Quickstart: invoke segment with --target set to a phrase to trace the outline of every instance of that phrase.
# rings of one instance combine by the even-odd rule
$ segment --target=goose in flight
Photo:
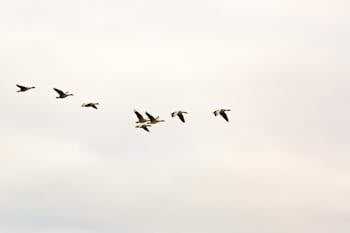
[[[99,106],[99,103],[95,103],[89,102],[91,103],[84,103],[83,102],[82,107],[91,107],[95,109],[99,109],[97,107],[98,104]]]
[[[164,120],[159,120],[159,116],[156,117],[156,118],[152,116],[152,115],[147,112],[146,113],[146,114],[150,121],[149,123],[152,124],[156,124],[160,122],[164,122]]]
[[[142,123],[140,124],[145,123],[150,121],[146,119],[142,116],[143,115],[138,112],[139,111],[134,110],[134,112],[136,115],[138,119],[139,120],[135,122],[138,123]]]
[[[32,87],[28,87],[16,84],[17,87],[20,88],[17,92],[25,92],[31,89],[32,89],[36,88],[34,86]]]
[[[55,91],[60,95],[55,98],[61,98],[61,99],[65,98],[69,96],[73,96],[74,95],[67,92],[63,92],[63,91],[56,88],[53,88],[54,90]]]
[[[229,109],[220,109],[213,112],[213,113],[215,116],[220,115],[228,122],[229,122],[229,120],[227,114],[224,112],[228,111],[232,111]]]
[[[183,111],[174,111],[176,112],[172,112],[171,115],[173,117],[178,116],[180,120],[184,123],[185,123],[185,120],[183,114],[187,114],[187,112]]]
[[[149,127],[151,127],[151,125],[147,123],[142,123],[138,125],[137,124],[136,128],[141,128],[148,132],[150,132],[148,128]]]

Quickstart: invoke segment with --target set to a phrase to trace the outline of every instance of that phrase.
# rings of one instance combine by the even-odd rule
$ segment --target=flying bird
[[[53,90],[57,92],[59,96],[55,97],[57,98],[61,98],[61,99],[65,98],[69,96],[73,96],[73,94],[67,92],[63,92],[62,90],[56,88],[52,88],[55,89]]]
[[[220,109],[213,112],[213,113],[215,116],[220,115],[228,122],[229,122],[229,120],[227,114],[224,112],[228,111],[232,111],[229,109]]]
[[[95,109],[99,109],[97,107],[98,104],[99,106],[99,103],[95,103],[89,102],[91,103],[84,103],[83,102],[82,107],[91,107]]]
[[[20,88],[17,92],[25,92],[31,89],[32,89],[36,88],[34,86],[32,87],[28,87],[16,84],[17,87]]]
[[[150,121],[146,119],[142,116],[143,115],[138,112],[139,111],[134,110],[134,112],[136,115],[138,119],[139,120],[135,122],[138,123],[145,123]]]
[[[147,123],[142,123],[138,125],[137,124],[136,128],[141,128],[148,132],[150,132],[148,128],[149,127],[151,127],[151,125]]]
[[[156,124],[160,122],[164,122],[164,120],[160,120],[158,115],[156,118],[152,116],[152,115],[147,112],[146,113],[146,114],[150,121],[149,123],[152,124]]]
[[[176,112],[172,112],[171,115],[173,117],[178,116],[180,120],[184,123],[185,123],[185,120],[183,114],[187,114],[187,112],[183,111],[174,111]]]

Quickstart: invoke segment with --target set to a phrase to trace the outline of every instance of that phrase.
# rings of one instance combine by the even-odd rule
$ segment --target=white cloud
[[[6,233],[38,232],[59,233],[132,232],[137,233],[169,232],[214,233],[243,232],[247,233],[302,232],[348,232],[350,207],[347,202],[350,191],[348,167],[349,142],[348,77],[350,73],[347,62],[349,32],[344,25],[348,25],[347,1],[271,1],[264,2],[192,1],[169,2],[159,1],[142,2],[74,1],[47,2],[39,1],[0,2],[0,25],[5,36],[0,38],[1,116],[0,129],[0,231]],[[134,128],[133,108],[160,115],[167,122],[152,128],[150,134]],[[229,124],[213,116],[212,111],[221,106],[231,108]],[[179,108],[189,111],[188,122],[183,124],[170,117],[170,112]],[[54,86],[77,94],[62,101],[55,99]],[[95,100],[101,103],[101,109],[96,111],[80,108],[82,102]],[[38,88],[27,93],[16,93],[15,83],[34,85]]]

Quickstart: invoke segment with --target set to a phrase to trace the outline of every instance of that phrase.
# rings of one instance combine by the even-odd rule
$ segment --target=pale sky
[[[0,137],[0,233],[229,233],[348,233],[350,229],[350,93],[350,46],[350,2],[345,0],[269,0],[227,1],[223,0],[149,1],[10,0],[2,0],[0,4],[0,104],[1,108]],[[166,122],[152,127],[150,134],[135,127],[134,109],[160,115]],[[230,123],[215,117],[211,112],[220,107],[233,109],[229,113]],[[186,125],[169,116],[173,110],[188,110]],[[52,87],[72,92],[76,96],[58,101]],[[90,101],[101,102],[100,110],[80,108],[81,104]],[[25,93],[17,93],[16,83],[38,88]]]

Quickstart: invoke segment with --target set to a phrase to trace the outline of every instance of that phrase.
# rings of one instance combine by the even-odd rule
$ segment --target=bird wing
[[[91,107],[95,108],[93,109],[98,109],[96,105],[94,104],[91,105]]]
[[[66,94],[62,91],[56,88],[52,88],[61,96],[65,95]]]
[[[138,111],[134,110],[134,112],[139,120],[141,121],[145,119],[144,118]]]
[[[183,114],[178,114],[179,119],[184,123],[185,123],[185,120]]]
[[[21,89],[24,89],[26,87],[16,84],[17,87]]]
[[[152,121],[156,120],[152,115],[147,112],[146,113],[147,117]]]
[[[177,112],[172,112],[171,115],[173,117],[177,115],[179,113]]]
[[[229,121],[228,117],[224,111],[219,114],[222,116],[228,123]]]
[[[147,126],[143,127],[142,127],[145,131],[150,132],[148,128],[147,127]]]
[[[217,116],[220,110],[217,110],[212,113],[216,116]]]

